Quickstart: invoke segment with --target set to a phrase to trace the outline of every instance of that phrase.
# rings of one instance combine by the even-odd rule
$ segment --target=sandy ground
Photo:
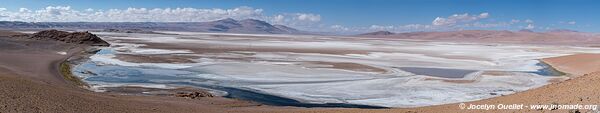
[[[211,98],[192,99],[164,96],[136,96],[111,93],[101,93],[93,92],[71,85],[63,79],[58,70],[58,64],[77,50],[78,47],[56,43],[22,41],[1,37],[0,52],[0,99],[0,112],[74,112],[138,112],[142,113],[157,112],[236,112],[252,113],[257,112],[295,112],[318,113],[324,112],[341,113],[345,112],[370,113],[427,112],[565,112],[569,110],[543,110],[533,109],[511,110],[464,110],[459,108],[459,104],[449,104],[424,107],[400,109],[369,109],[325,108],[306,108],[261,106],[254,103],[217,97]],[[500,97],[465,103],[466,105],[475,104],[577,104],[595,104],[600,103],[600,86],[600,81],[600,73],[597,69],[588,66],[600,66],[600,55],[573,55],[562,57],[545,59],[546,62],[561,71],[573,74],[589,73],[562,82],[554,83],[539,88]],[[70,50],[68,55],[54,54],[58,52]],[[46,45],[54,45],[49,47]]]
[[[576,76],[587,74],[594,71],[600,70],[600,60],[597,59],[600,58],[600,54],[576,54],[578,55],[574,55],[566,57],[557,57],[542,59],[549,64],[554,66],[554,68],[562,72],[563,72]],[[573,59],[577,59],[578,60],[573,60]]]

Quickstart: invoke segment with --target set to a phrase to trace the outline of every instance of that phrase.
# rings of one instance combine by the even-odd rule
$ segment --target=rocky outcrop
[[[109,46],[110,44],[93,34],[86,31],[87,32],[71,32],[73,33],[63,31],[55,30],[44,30],[46,31],[41,31],[33,34],[29,36],[30,39],[39,40],[52,40],[75,44],[80,44],[96,46]]]
[[[214,97],[213,95],[207,92],[201,92],[196,91],[188,93],[182,92],[180,92],[174,95],[177,97],[185,97],[193,99],[197,98],[206,97]]]

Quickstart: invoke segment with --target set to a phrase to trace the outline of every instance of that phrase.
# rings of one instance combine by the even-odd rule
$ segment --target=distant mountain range
[[[429,40],[463,41],[472,42],[501,42],[524,43],[554,44],[559,44],[568,43],[575,44],[573,43],[582,44],[593,43],[600,42],[600,34],[579,32],[571,30],[561,29],[556,30],[551,30],[544,32],[534,32],[530,30],[511,31],[501,30],[468,30],[454,31],[432,32],[417,32],[399,33],[395,33],[387,31],[380,31],[361,34],[355,36],[362,37],[378,38],[397,39],[406,39]]]
[[[375,32],[366,33],[362,34],[358,34],[361,36],[380,36],[391,35],[396,34],[388,31],[377,31]]]
[[[265,34],[311,34],[308,32],[302,31],[283,25],[273,25],[264,21],[252,19],[236,20],[229,18],[220,20],[208,22],[30,22],[8,21],[0,21],[0,29],[8,29],[33,30],[50,29],[73,30],[93,30],[112,29],[112,31],[120,29],[132,29],[152,31],[157,31],[161,30],[166,31],[183,31],[206,32],[231,33]]]

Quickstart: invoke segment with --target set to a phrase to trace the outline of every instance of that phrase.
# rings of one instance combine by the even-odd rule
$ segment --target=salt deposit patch
[[[523,76],[493,76],[485,77],[478,82],[466,84],[457,84],[435,81],[428,81],[424,80],[419,76],[414,76],[402,78],[392,78],[365,80],[310,84],[276,85],[261,85],[245,86],[247,87],[277,95],[296,99],[304,102],[317,103],[347,103],[373,105],[391,107],[412,107],[432,105],[476,100],[498,96],[501,94],[508,94],[532,88],[538,87],[544,84],[551,77],[538,77],[535,75],[528,75],[524,74]],[[495,92],[497,95],[490,94]]]
[[[179,69],[192,67],[193,64],[181,64],[161,63],[135,63],[122,61],[114,58],[116,56],[112,54],[97,54],[90,57],[91,62],[92,61],[95,62],[100,65],[110,65],[129,66],[142,66],[157,67],[169,69]]]

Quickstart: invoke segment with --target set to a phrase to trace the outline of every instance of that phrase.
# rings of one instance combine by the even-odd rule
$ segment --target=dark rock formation
[[[189,93],[181,92],[180,92],[174,95],[177,97],[185,97],[193,99],[197,98],[206,97],[214,97],[213,95],[207,92],[203,92],[194,91],[194,92]]]
[[[44,30],[46,31],[41,31],[33,34],[29,37],[30,39],[39,40],[52,40],[59,41],[67,43],[80,44],[96,46],[107,46],[111,45],[94,34],[87,32],[74,32],[72,33],[63,31],[53,30]]]

